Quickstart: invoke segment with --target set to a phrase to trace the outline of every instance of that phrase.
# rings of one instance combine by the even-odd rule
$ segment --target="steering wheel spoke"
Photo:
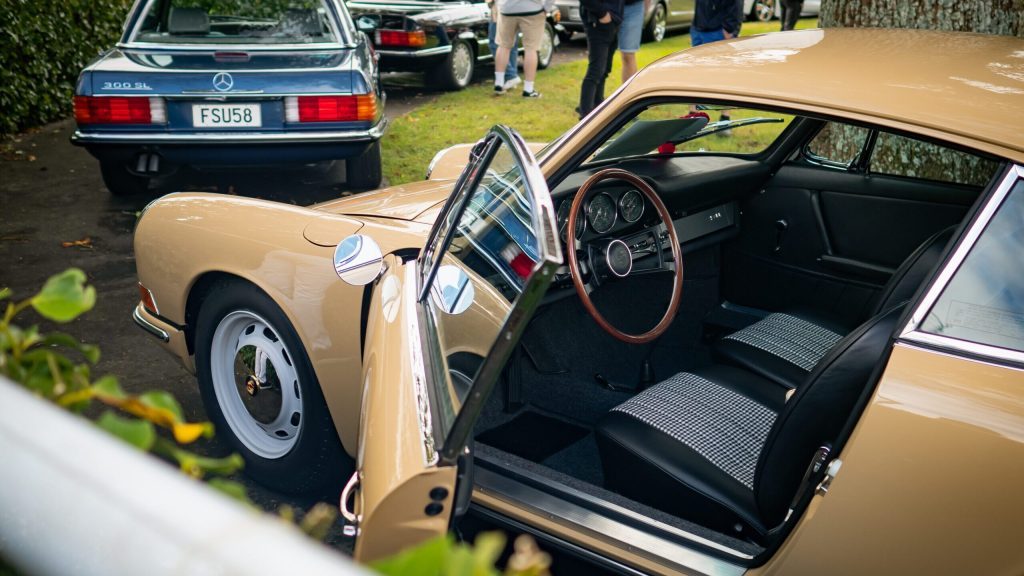
[[[683,282],[682,256],[677,235],[669,211],[660,198],[647,182],[627,171],[615,168],[600,170],[585,181],[573,199],[567,223],[567,245],[576,247],[566,251],[570,272],[576,292],[585,308],[599,326],[615,338],[628,343],[639,344],[650,342],[665,332],[671,324],[680,304]],[[613,179],[622,180],[632,185],[655,207],[662,223],[652,229],[651,247],[658,256],[658,267],[636,269],[637,273],[661,270],[671,271],[673,275],[673,286],[671,296],[664,315],[655,327],[641,334],[632,334],[621,331],[604,318],[591,300],[590,295],[601,283],[600,277],[623,279],[634,272],[633,261],[638,248],[620,239],[615,239],[589,244],[584,251],[580,239],[575,235],[576,225],[585,199],[597,183]],[[581,264],[580,254],[586,254],[589,273],[585,278],[585,271]],[[671,260],[664,257],[662,245],[667,242],[672,252]]]

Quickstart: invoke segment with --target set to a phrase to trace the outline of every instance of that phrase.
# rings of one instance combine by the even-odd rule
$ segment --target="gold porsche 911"
[[[433,161],[427,181],[306,207],[210,194],[172,194],[151,204],[138,224],[135,241],[141,297],[134,319],[195,372],[211,419],[245,457],[249,475],[287,491],[338,489],[359,559],[375,559],[457,526],[466,513],[528,533],[610,571],[697,574],[1024,574],[1024,96],[1024,39],[921,31],[830,29],[771,34],[715,43],[669,56],[647,67],[579,124],[543,148],[526,144],[513,130],[498,125],[478,143],[446,150]]]

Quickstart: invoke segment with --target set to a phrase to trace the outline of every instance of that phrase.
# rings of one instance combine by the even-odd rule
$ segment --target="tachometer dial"
[[[591,200],[587,208],[587,215],[591,226],[594,231],[600,234],[610,231],[614,225],[617,217],[617,211],[615,203],[611,196],[606,193],[600,193]]]
[[[644,201],[642,196],[638,190],[629,190],[619,198],[619,211],[625,222],[634,223],[640,219],[644,211]]]
[[[567,241],[567,231],[569,215],[573,201],[573,198],[566,198],[559,206],[557,214],[557,219],[560,235],[563,241]],[[576,226],[575,235],[577,239],[581,238],[585,231],[586,227],[586,220],[585,216],[581,215],[576,219]]]

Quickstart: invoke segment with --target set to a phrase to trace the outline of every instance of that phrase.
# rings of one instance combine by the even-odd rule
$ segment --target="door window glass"
[[[1024,226],[1024,181],[1018,181],[975,244],[922,323],[921,330],[931,333],[988,345],[1024,351],[1024,272]]]
[[[887,133],[880,132],[873,149],[870,162],[870,171],[874,173],[980,186],[986,185],[999,168],[997,162],[927,142]]]

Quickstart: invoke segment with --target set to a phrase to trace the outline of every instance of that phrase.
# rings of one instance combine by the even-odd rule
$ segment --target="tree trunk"
[[[872,27],[926,29],[973,32],[1024,37],[1024,0],[822,0],[819,21],[820,27]]]

